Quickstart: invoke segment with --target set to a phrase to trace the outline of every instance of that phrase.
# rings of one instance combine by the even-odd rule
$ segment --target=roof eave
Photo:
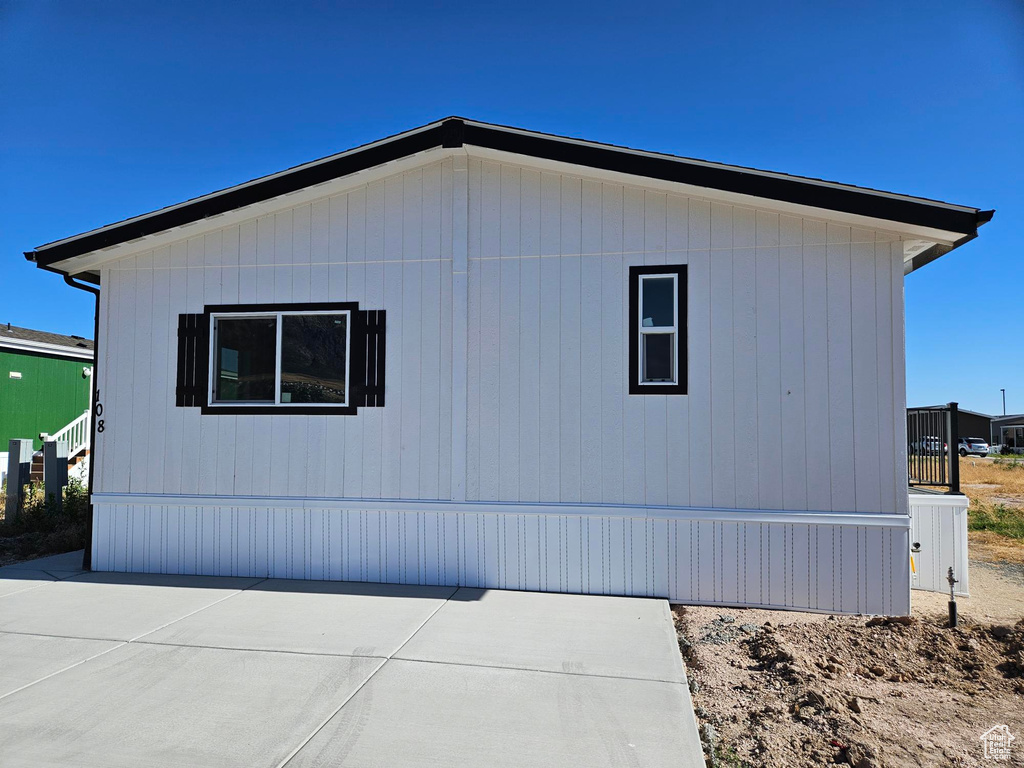
[[[456,148],[469,145],[532,158],[729,193],[821,210],[826,217],[831,212],[865,217],[950,234],[947,242],[912,262],[911,271],[977,236],[977,228],[991,219],[994,212],[794,176],[682,158],[470,121],[451,117],[329,157],[36,248],[25,256],[39,267],[96,281],[94,273],[75,271],[69,260],[227,213],[436,148]]]
[[[905,261],[904,270],[905,275],[917,270],[978,237],[977,229],[973,232],[966,234],[955,240],[951,244],[937,243],[910,258]],[[995,211],[991,210],[983,211],[979,209],[977,224],[978,228],[987,223],[993,218]]]
[[[74,347],[58,344],[54,344],[43,342],[36,342],[24,339],[0,338],[0,349],[26,353],[39,356],[50,357],[72,358],[92,362],[95,356],[92,349],[81,347]]]

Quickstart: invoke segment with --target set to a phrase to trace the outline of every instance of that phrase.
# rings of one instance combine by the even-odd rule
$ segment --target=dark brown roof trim
[[[442,125],[438,126],[321,163],[305,167],[214,196],[107,229],[67,242],[26,253],[26,257],[43,267],[63,260],[221,214],[351,174],[429,149],[441,146]]]
[[[764,198],[966,234],[974,234],[978,226],[990,220],[994,212],[959,211],[925,202],[898,199],[865,191],[827,186],[796,178],[781,178],[728,167],[684,162],[666,157],[643,155],[604,146],[584,144],[468,124],[465,128],[465,143],[544,159]]]
[[[337,158],[305,166],[136,220],[117,225],[62,243],[27,252],[25,256],[43,268],[60,261],[224,213],[438,147],[460,147],[466,144],[543,159],[718,190],[975,236],[978,227],[991,219],[994,211],[958,210],[936,203],[896,198],[853,188],[839,188],[796,177],[781,177],[727,166],[690,162],[669,156],[643,155],[620,147],[579,142],[559,137],[524,133],[499,127],[470,123],[454,117],[420,131],[354,151]]]

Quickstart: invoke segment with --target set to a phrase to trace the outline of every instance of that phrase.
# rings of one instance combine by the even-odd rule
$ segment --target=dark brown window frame
[[[688,349],[687,326],[688,296],[687,265],[686,264],[633,266],[629,268],[629,375],[629,395],[686,395],[688,391]],[[677,384],[645,383],[641,382],[640,354],[640,279],[642,275],[659,275],[675,275],[677,283],[677,329],[676,334]]]

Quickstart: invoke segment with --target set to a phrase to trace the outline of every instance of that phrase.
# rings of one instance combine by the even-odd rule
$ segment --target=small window
[[[635,267],[630,268],[630,394],[686,394],[686,265]]]
[[[324,312],[279,312],[263,314],[211,314],[212,364],[210,403],[217,406],[246,405],[264,405],[285,408],[298,405],[337,406],[343,407],[349,405],[350,311]]]

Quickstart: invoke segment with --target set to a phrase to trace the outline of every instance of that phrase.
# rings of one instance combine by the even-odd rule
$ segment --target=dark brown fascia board
[[[674,158],[632,152],[606,146],[573,142],[467,123],[465,130],[465,143],[532,157],[746,195],[964,234],[975,234],[979,226],[992,218],[994,211],[960,210],[920,200],[900,199],[866,190],[831,186],[796,177],[782,177],[732,167],[682,161]]]
[[[299,167],[293,171],[275,175],[240,187],[230,188],[221,193],[203,197],[191,203],[170,208],[139,219],[131,220],[68,241],[41,247],[26,253],[26,257],[43,267],[77,256],[201,220],[309,187],[433,148],[441,146],[442,123],[425,130],[374,145],[322,162]]]
[[[895,197],[874,191],[664,155],[644,153],[621,147],[528,132],[452,117],[321,162],[316,162],[139,218],[25,253],[27,258],[43,268],[68,259],[241,208],[435,148],[455,148],[470,145],[524,156],[735,193],[951,232],[966,235],[957,245],[976,235],[978,227],[991,219],[994,211],[967,210],[925,200]]]
[[[27,260],[36,264],[38,268],[58,274],[66,279],[72,276],[67,271],[42,263],[38,262],[38,251],[27,251],[22,253]],[[73,278],[98,286],[100,285],[100,275],[94,271],[87,271],[74,274]]]

